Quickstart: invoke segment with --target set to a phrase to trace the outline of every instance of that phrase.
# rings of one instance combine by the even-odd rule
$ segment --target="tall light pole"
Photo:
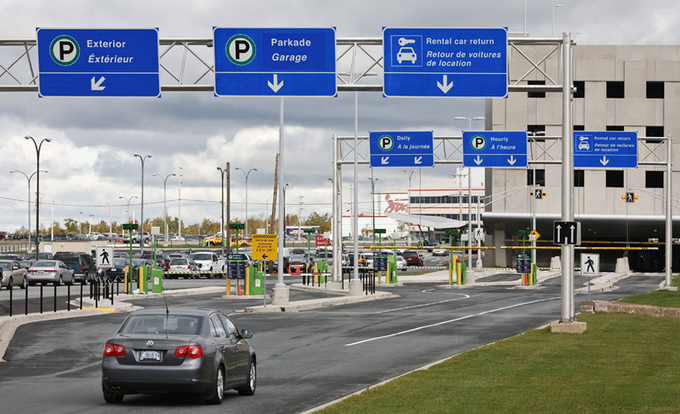
[[[23,175],[27,179],[28,191],[28,203],[27,201],[28,209],[28,246],[29,246],[28,250],[30,250],[31,240],[31,219],[30,221],[31,213],[31,204],[30,200],[31,198],[30,181],[33,176],[37,174],[37,171],[33,173],[29,176],[25,173],[21,171],[17,170],[13,170],[9,173],[19,173]],[[46,173],[49,171],[44,170],[42,172]]]
[[[91,229],[92,231],[92,217],[94,216],[93,214],[89,214],[89,221],[88,234],[90,234],[92,233]]]
[[[43,143],[52,141],[48,138],[43,138],[38,144],[33,137],[29,136],[25,136],[26,141],[30,139],[33,143],[35,147],[36,153],[36,238],[35,242],[36,248],[36,260],[39,249],[39,228],[40,224],[39,217],[39,205],[40,189],[39,185],[40,167],[40,153]]]
[[[176,174],[174,173],[168,173],[164,178],[161,175],[157,174],[153,174],[153,176],[157,176],[163,178],[164,183],[163,185],[164,191],[164,216],[165,238],[166,243],[168,240],[168,221],[167,223],[168,216],[167,201],[166,203],[167,197],[167,182],[168,178],[172,176],[176,176]]]
[[[181,242],[182,238],[182,227],[181,206],[181,182],[182,184],[181,178],[183,177],[181,173],[182,168],[180,165],[178,168],[178,202],[178,237]]]
[[[79,212],[79,235],[82,235],[82,216],[83,212]]]
[[[245,180],[245,236],[250,238],[249,234],[248,229],[248,180],[249,174],[253,171],[258,171],[258,169],[256,168],[251,168],[247,173],[242,169],[236,166],[235,170],[240,170],[243,174],[244,172]]]
[[[285,184],[282,188],[282,197],[281,201],[283,206],[283,218],[278,219],[283,220],[283,224],[284,234],[281,236],[284,237],[284,242],[283,246],[285,247],[285,243],[286,229],[286,216],[285,209],[286,203],[285,205],[286,197],[286,190],[289,185],[289,183],[285,183]]]
[[[119,199],[121,199],[125,201],[126,205],[126,218],[129,223],[130,219],[129,210],[130,201],[135,198],[139,198],[136,196],[132,196],[129,198],[127,198],[123,196],[119,196]]]
[[[368,178],[371,182],[371,186],[372,208],[372,233],[373,245],[375,245],[375,192],[374,181],[378,181],[378,178],[368,177]]]
[[[216,167],[217,170],[220,171],[221,177],[221,231],[222,235],[221,250],[222,256],[225,256],[225,237],[230,243],[228,235],[227,237],[228,232],[225,232],[225,224],[224,220],[225,206],[225,190],[224,180],[227,170],[220,167]]]
[[[411,213],[411,183],[412,175],[418,171],[414,169],[409,173],[408,182],[408,210],[409,216]],[[411,240],[411,224],[409,221],[408,238],[408,243],[410,246]],[[407,173],[407,170],[403,170],[403,172]]]
[[[112,232],[112,227],[113,229],[112,222],[112,201],[107,201],[107,205],[108,203],[110,207],[109,227],[108,241],[111,242],[113,241]]]
[[[555,9],[563,7],[563,5],[561,4],[554,4],[552,8],[552,22],[551,37],[554,37],[555,15]]]
[[[138,154],[133,154],[140,159],[142,168],[141,169],[141,215],[140,238],[140,252],[143,253],[144,251],[144,174],[145,158],[150,158],[153,156],[149,155],[142,156]]]
[[[301,240],[302,229],[301,228],[301,216],[302,202],[303,196],[300,196],[299,199],[299,204],[298,223],[298,241]]]
[[[471,218],[472,206],[471,201],[472,197],[471,178],[471,173],[472,169],[468,168],[468,233],[468,246],[471,247],[472,245],[472,222]],[[454,119],[459,120],[468,120],[468,131],[472,131],[472,120],[485,120],[485,117],[454,117]],[[472,268],[473,264],[472,250],[470,250],[468,260],[469,258],[469,268]],[[479,212],[476,213],[479,214]]]
[[[533,188],[532,215],[532,229],[535,233],[536,229],[536,207],[537,209],[536,200],[536,147],[535,149],[536,143],[535,136],[540,135],[545,136],[545,131],[529,131],[529,133],[532,137],[532,157],[533,161],[532,166],[532,184]],[[532,263],[536,263],[536,240],[534,235],[532,243]]]

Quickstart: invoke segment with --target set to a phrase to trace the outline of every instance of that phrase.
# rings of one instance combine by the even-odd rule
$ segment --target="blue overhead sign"
[[[527,149],[527,131],[463,131],[463,165],[466,167],[503,167],[507,168],[518,167],[526,168],[528,164]]]
[[[158,29],[53,29],[37,28],[37,37],[39,84],[39,97],[160,97],[160,73],[158,37]]]
[[[432,167],[434,164],[433,135],[433,131],[399,131],[397,132],[369,132],[370,167]]]
[[[336,96],[335,28],[214,28],[215,74],[215,96]]]
[[[507,28],[384,28],[383,33],[384,63],[384,96],[389,97],[506,97],[508,93],[507,69]]]
[[[605,168],[609,169],[618,168],[637,168],[638,164],[638,147],[637,132],[612,131],[602,132],[574,131],[574,168]]]

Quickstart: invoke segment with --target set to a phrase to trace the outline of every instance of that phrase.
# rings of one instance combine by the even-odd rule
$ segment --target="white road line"
[[[402,335],[434,327],[467,319],[477,316],[498,312],[522,306],[543,302],[559,299],[562,298],[558,296],[549,298],[531,301],[494,309],[453,319],[440,322],[434,324],[426,325],[395,333],[367,339],[351,343],[344,345],[347,347],[358,345],[370,342]]]
[[[416,308],[435,305],[449,302],[454,301],[470,298],[470,296],[466,294],[460,294],[464,296],[462,297],[456,298],[422,304],[403,307],[375,312],[375,314],[379,314],[393,312],[403,310]]]

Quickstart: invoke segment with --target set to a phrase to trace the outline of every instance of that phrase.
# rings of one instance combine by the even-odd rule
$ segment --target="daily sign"
[[[638,164],[637,137],[637,132],[617,131],[595,132],[578,131],[574,133],[574,167],[579,168],[637,168]]]
[[[463,131],[463,163],[464,167],[519,167],[526,168],[528,164],[527,149],[527,131]]]
[[[160,97],[160,70],[158,48],[158,29],[53,29],[37,28],[37,36],[39,83],[39,97]]]
[[[215,96],[336,96],[335,41],[335,30],[331,28],[298,28],[294,29],[282,28],[214,28],[215,76]]]
[[[431,167],[434,165],[433,142],[433,131],[411,131],[389,132],[377,132],[373,131],[369,133],[370,167]]]
[[[383,32],[384,64],[384,96],[391,97],[504,97],[508,94],[507,77],[507,30],[502,28],[385,28]]]

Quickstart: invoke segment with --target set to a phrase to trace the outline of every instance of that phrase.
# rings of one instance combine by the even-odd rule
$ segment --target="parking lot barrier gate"
[[[264,295],[264,271],[256,271],[250,273],[249,290],[250,295]]]
[[[163,289],[163,270],[161,269],[155,269],[155,267],[152,271],[152,293],[162,293]]]

